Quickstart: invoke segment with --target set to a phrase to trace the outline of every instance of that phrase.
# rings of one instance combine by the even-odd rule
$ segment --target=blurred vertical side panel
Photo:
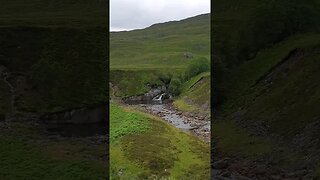
[[[214,0],[212,5],[213,11],[212,16],[212,41],[213,71],[214,119],[212,127],[213,155],[213,178],[220,179],[318,179],[320,175],[320,145],[319,141],[320,135],[320,84],[320,60],[320,2],[316,0],[309,0],[302,3],[296,0],[280,0],[276,1],[260,0],[246,0],[242,1],[230,0]]]
[[[108,128],[107,115],[108,85],[107,81],[108,69],[108,0],[32,0],[28,1],[18,0],[7,1],[1,0],[0,13],[0,168],[0,179],[107,179],[107,166],[106,168],[107,152],[106,148]]]

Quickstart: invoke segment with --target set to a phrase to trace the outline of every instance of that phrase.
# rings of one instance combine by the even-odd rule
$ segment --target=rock
[[[193,54],[190,52],[184,52],[183,55],[186,59],[192,59],[193,58]]]

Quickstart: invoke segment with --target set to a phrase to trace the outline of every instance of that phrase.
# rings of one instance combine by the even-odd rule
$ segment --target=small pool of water
[[[48,133],[51,135],[58,135],[64,137],[87,137],[99,135],[106,135],[107,133],[108,127],[106,122],[101,122],[103,123],[98,123],[78,124],[46,124],[45,126],[47,134]]]

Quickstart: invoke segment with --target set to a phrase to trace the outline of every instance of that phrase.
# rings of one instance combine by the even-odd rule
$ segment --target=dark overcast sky
[[[210,0],[110,0],[110,31],[116,31],[138,29],[144,28],[156,23],[165,22],[175,20],[179,20],[201,14],[208,13],[210,12]]]

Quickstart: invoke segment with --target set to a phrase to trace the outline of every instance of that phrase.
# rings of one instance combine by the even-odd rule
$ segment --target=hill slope
[[[205,14],[183,20],[152,25],[152,26],[141,30],[137,30],[126,32],[114,32],[110,33],[110,69],[121,69],[152,68],[152,69],[159,68],[181,68],[185,67],[189,59],[193,57],[196,58],[202,56],[209,58],[210,46],[210,14]]]
[[[117,91],[115,95],[122,97],[127,97],[136,95],[140,95],[147,92],[153,87],[164,85],[168,86],[172,77],[182,77],[188,66],[193,59],[197,59],[203,56],[210,60],[210,14],[204,14],[182,20],[156,24],[144,29],[131,31],[115,32],[110,32],[110,81]],[[210,95],[210,90],[203,95],[209,97]],[[209,102],[202,101],[198,104],[205,104]],[[209,85],[209,81],[205,81],[205,85]]]

